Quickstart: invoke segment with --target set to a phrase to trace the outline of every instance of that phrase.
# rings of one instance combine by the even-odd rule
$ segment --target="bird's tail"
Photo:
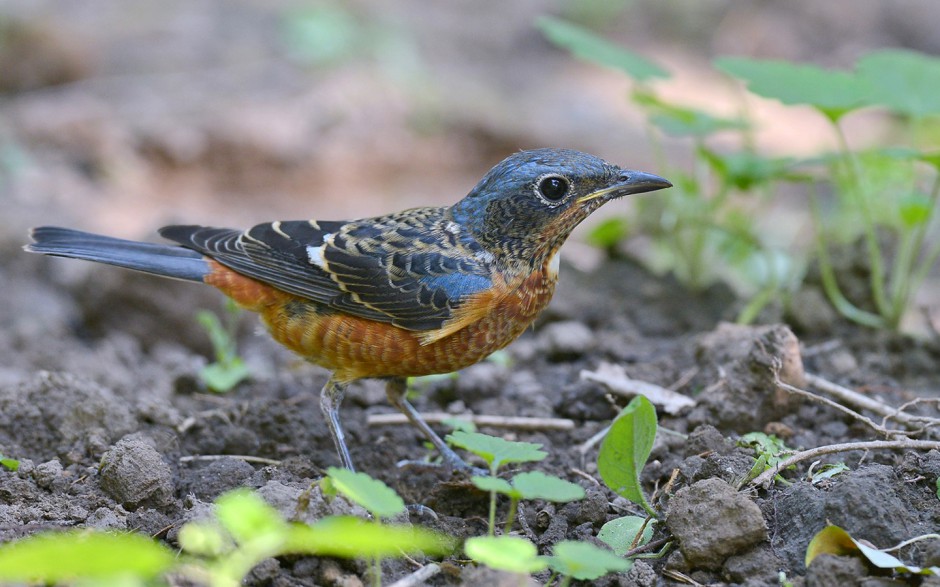
[[[23,247],[27,251],[55,256],[88,260],[167,277],[201,282],[210,270],[209,264],[202,254],[179,246],[131,241],[64,228],[44,226],[32,229],[31,236],[36,241]]]

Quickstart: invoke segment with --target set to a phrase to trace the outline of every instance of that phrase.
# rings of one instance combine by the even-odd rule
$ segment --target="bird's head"
[[[586,153],[560,149],[540,149],[516,153],[493,167],[465,198],[451,208],[452,218],[469,232],[477,242],[498,258],[538,264],[554,253],[580,222],[606,202],[623,196],[667,188],[673,185],[664,178],[648,173],[622,169]]]

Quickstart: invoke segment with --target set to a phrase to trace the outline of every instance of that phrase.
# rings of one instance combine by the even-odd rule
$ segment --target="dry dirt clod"
[[[744,551],[768,538],[767,529],[759,507],[744,495],[735,491],[733,487],[720,479],[710,478],[698,482],[689,487],[679,490],[671,500],[666,519],[666,525],[679,542],[679,548],[690,568],[718,569],[730,555]]]
[[[160,454],[149,441],[141,435],[135,434],[122,439],[104,455],[100,469],[101,489],[126,508],[132,510],[140,506],[165,506],[173,502],[175,490],[172,471]]]

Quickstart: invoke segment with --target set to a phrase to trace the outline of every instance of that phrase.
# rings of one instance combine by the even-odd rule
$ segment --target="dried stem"
[[[940,441],[931,441],[902,439],[898,440],[872,441],[844,443],[823,446],[796,453],[780,462],[762,473],[751,481],[752,485],[766,488],[777,474],[788,467],[797,463],[824,455],[859,450],[893,449],[940,450]]]

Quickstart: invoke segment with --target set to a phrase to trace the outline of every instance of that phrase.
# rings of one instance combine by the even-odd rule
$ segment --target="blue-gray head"
[[[507,255],[513,258],[524,258],[528,262],[539,263],[557,250],[574,228],[592,212],[608,201],[627,195],[663,189],[672,185],[668,180],[652,174],[623,169],[589,154],[566,149],[539,149],[515,153],[493,167],[466,197],[452,207],[450,212],[454,220],[467,228],[476,240],[488,250],[499,256]]]

